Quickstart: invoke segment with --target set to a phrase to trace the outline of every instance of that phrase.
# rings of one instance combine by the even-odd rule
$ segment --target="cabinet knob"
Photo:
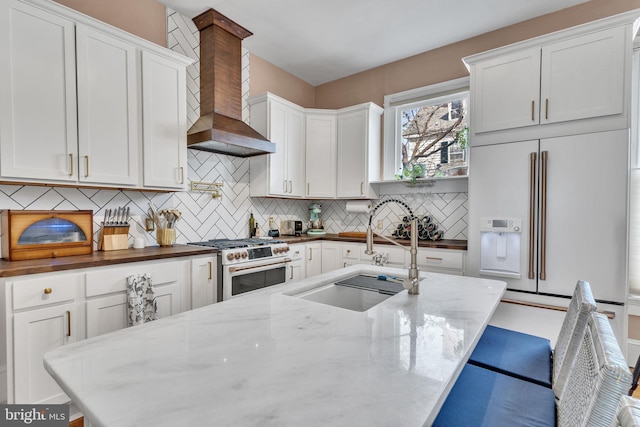
[[[43,293],[47,295],[52,293],[52,289],[50,288],[45,288],[43,292]]]

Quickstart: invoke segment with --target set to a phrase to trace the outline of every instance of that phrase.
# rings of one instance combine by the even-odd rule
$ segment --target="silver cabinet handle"
[[[185,180],[184,179],[184,167],[181,166],[179,167],[180,171],[180,184],[184,184]]]
[[[70,168],[69,176],[73,176],[74,172],[73,161],[73,155],[71,152],[69,155],[69,170]]]
[[[288,181],[289,185],[289,189],[288,192],[291,193],[292,193],[292,181]]]
[[[290,279],[293,279],[294,267],[292,266],[290,266]]]
[[[89,157],[88,155],[83,157],[85,157],[85,177],[89,177]]]
[[[307,260],[312,261],[312,255],[313,251],[312,253],[313,249],[311,248],[309,248],[309,259]]]
[[[287,182],[285,179],[283,182],[283,192],[286,193],[287,191]]]

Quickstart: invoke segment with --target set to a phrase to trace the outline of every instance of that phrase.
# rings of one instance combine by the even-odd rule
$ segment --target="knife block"
[[[122,225],[112,226],[101,224],[101,232],[98,249],[105,251],[128,249],[129,245],[128,243],[129,225]]]

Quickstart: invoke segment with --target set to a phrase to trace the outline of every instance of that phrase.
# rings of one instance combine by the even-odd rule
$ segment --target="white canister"
[[[136,237],[134,241],[133,248],[137,249],[141,249],[145,248],[145,244],[144,239],[143,237]]]

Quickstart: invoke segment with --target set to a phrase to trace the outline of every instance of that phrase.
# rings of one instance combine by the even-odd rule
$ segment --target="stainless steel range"
[[[217,239],[201,242],[193,242],[188,244],[214,248],[219,250],[218,257],[218,274],[217,289],[218,301],[225,300],[267,287],[286,282],[286,265],[292,261],[288,256],[289,250],[288,244],[282,241],[252,238],[246,239]]]

